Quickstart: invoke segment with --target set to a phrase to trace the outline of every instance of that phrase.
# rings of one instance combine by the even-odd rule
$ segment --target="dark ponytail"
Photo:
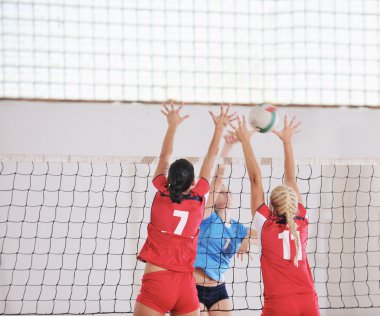
[[[168,188],[170,197],[173,203],[181,203],[183,199],[183,192],[189,189],[194,180],[194,168],[192,164],[188,160],[184,159],[178,159],[170,165],[168,176]]]

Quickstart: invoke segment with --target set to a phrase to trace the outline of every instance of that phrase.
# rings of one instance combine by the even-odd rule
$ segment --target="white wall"
[[[3,101],[0,104],[0,154],[106,155],[139,156],[154,156],[158,155],[166,126],[165,120],[161,113],[159,105],[86,104],[58,103],[19,103]],[[353,157],[360,158],[369,157],[380,158],[380,110],[362,109],[279,108],[281,117],[285,112],[291,115],[296,115],[302,122],[302,131],[295,140],[295,154],[297,158],[316,157],[342,158]],[[178,131],[174,151],[175,156],[204,156],[213,130],[212,122],[207,110],[219,111],[217,107],[189,106],[183,108],[183,113],[192,115]],[[254,139],[257,155],[263,157],[280,157],[282,153],[280,144],[273,134],[257,135]],[[249,107],[236,107],[235,109],[239,114],[248,113]],[[232,155],[241,156],[241,152],[239,148]]]
[[[156,156],[159,152],[166,125],[158,105],[81,104],[71,104],[23,103],[1,102],[0,107],[0,154],[38,154],[61,155],[142,156]],[[279,109],[281,116],[286,112],[290,115],[294,114],[303,121],[303,132],[296,137],[295,150],[297,158],[312,157],[337,158],[364,157],[380,158],[380,147],[376,138],[380,133],[380,128],[377,122],[380,118],[380,110],[308,109],[288,108],[290,109]],[[212,123],[208,113],[209,109],[217,111],[217,107],[185,107],[182,113],[192,115],[178,131],[175,147],[175,156],[202,156],[206,151],[212,132]],[[279,157],[283,154],[280,144],[272,134],[266,135],[258,134],[253,141],[258,155],[264,157]],[[352,310],[323,310],[322,315],[374,315],[380,311],[376,309]],[[243,311],[235,315],[259,315],[259,312]],[[236,109],[240,114],[247,113],[250,109],[241,107]],[[234,152],[234,156],[241,156],[241,151],[238,147]],[[15,204],[25,205],[24,201]]]

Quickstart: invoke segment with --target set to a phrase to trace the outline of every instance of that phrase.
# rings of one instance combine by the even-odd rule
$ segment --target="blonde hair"
[[[272,192],[270,196],[270,204],[272,205],[274,214],[278,216],[284,216],[294,238],[296,246],[296,254],[293,262],[298,267],[298,254],[300,250],[300,240],[299,236],[297,232],[297,226],[294,221],[294,217],[298,212],[298,200],[296,192],[291,188],[284,185],[280,185],[275,188]]]

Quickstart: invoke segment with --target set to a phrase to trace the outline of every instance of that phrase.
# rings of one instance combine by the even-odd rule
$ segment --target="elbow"
[[[258,175],[253,174],[249,174],[249,180],[251,185],[255,185],[259,183],[261,184],[261,177],[256,176]]]
[[[212,150],[213,151],[208,151],[207,155],[205,156],[207,157],[211,160],[215,161],[218,155],[218,151]]]
[[[205,161],[206,160],[212,163],[212,165],[215,161],[217,157],[217,153],[214,153],[208,152],[205,157]]]

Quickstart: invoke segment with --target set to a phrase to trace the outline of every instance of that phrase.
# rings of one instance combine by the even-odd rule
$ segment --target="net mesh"
[[[155,191],[151,184],[151,178],[155,168],[155,161],[151,159],[128,161],[109,159],[21,159],[17,157],[2,157],[0,167],[0,314],[16,315],[132,313],[136,297],[139,291],[144,265],[135,259],[146,238],[151,204]],[[379,275],[380,259],[379,253],[380,219],[380,168],[378,162],[364,162],[304,161],[297,164],[297,179],[310,220],[307,252],[321,308],[327,309],[331,308],[380,307]],[[261,310],[263,302],[258,245],[253,244],[251,248],[251,260],[247,255],[241,261],[234,257],[226,277],[227,289],[232,301],[234,310]],[[250,187],[243,161],[230,163],[224,181],[233,195],[232,218],[249,227],[252,220],[250,210]],[[280,163],[263,160],[261,167],[266,195],[283,180],[283,169]]]
[[[379,106],[380,98],[380,5],[378,0],[355,1],[349,0],[332,1],[248,0],[205,1],[201,0],[183,1],[178,0],[134,1],[112,0],[105,1],[3,0],[0,4],[0,97],[22,99],[129,101],[155,102],[170,99],[196,103],[230,102],[239,103],[272,102],[278,104],[301,104]]]

